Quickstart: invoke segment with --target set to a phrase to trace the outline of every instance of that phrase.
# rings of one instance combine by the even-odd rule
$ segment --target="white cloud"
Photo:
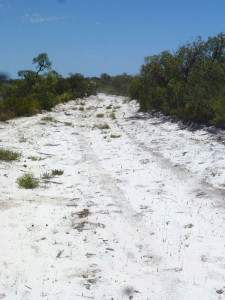
[[[5,11],[11,8],[10,5],[6,5],[6,6],[0,3],[0,11]]]
[[[21,17],[21,21],[23,22],[36,23],[42,23],[47,21],[48,22],[62,20],[67,18],[65,16],[61,17],[43,17],[38,13],[34,13],[36,14],[25,14],[25,15]]]
[[[96,22],[95,24],[96,26],[100,26],[102,24],[100,22]]]

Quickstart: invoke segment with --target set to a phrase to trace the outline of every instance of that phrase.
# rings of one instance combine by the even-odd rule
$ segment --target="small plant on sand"
[[[8,161],[17,160],[21,155],[21,154],[16,152],[4,149],[0,149],[0,160]]]
[[[108,124],[106,123],[102,124],[96,124],[95,123],[94,128],[102,129],[100,130],[109,129],[110,128]]]
[[[129,103],[129,99],[127,98],[126,97],[123,101],[123,104]]]
[[[36,161],[41,160],[39,157],[35,156],[30,156],[27,158],[33,160],[31,161]]]
[[[19,140],[20,143],[25,143],[27,140],[28,139],[23,136],[21,136]]]
[[[94,106],[90,106],[85,109],[90,110],[92,110],[96,108]]]
[[[43,173],[41,177],[43,178],[41,179],[49,179],[53,177],[52,174],[53,173],[46,172],[44,173]]]
[[[74,125],[70,122],[64,122],[64,125],[67,126],[72,126]]]
[[[60,176],[63,175],[64,171],[59,169],[55,169],[53,170],[52,171],[52,176],[58,176],[56,175]]]
[[[31,173],[26,173],[17,179],[17,183],[19,186],[19,187],[27,189],[33,189],[39,186],[39,179],[34,177],[35,176]]]
[[[115,135],[111,134],[110,137],[113,138],[120,138],[122,136],[120,135]]]
[[[108,105],[107,107],[106,105],[106,109],[111,109],[112,107],[112,105]]]
[[[104,116],[104,114],[97,114],[96,117],[101,118],[105,117]]]
[[[114,121],[116,118],[115,113],[111,113],[110,116]]]
[[[56,124],[57,120],[56,120],[52,117],[51,117],[45,116],[47,117],[44,117],[40,120],[45,121],[55,122]]]
[[[79,111],[84,111],[84,107],[79,107]]]

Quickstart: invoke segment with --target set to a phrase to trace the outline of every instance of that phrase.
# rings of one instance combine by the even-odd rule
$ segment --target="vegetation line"
[[[194,40],[180,47],[173,54],[168,51],[164,51],[157,55],[151,56],[145,58],[145,63],[141,68],[140,74],[133,78],[131,85],[129,87],[129,96],[134,99],[138,100],[141,109],[145,111],[152,109],[160,110],[166,114],[185,119],[225,128],[225,34],[221,33],[214,37],[209,37],[205,43],[200,36]]]
[[[134,76],[123,74],[112,77],[105,73],[98,77],[85,78],[81,73],[70,73],[68,78],[64,78],[51,68],[51,63],[46,53],[42,53],[32,59],[37,71],[23,70],[18,72],[19,79],[11,80],[0,78],[0,122],[18,116],[30,116],[42,110],[49,110],[57,104],[62,102],[66,102],[72,99],[81,98],[101,92],[126,96],[139,102],[141,110],[158,110],[173,117],[225,128],[225,34],[221,33],[214,37],[210,37],[205,41],[200,37],[179,47],[174,53],[164,51],[157,55],[145,57],[145,62],[141,67],[140,74]],[[113,119],[116,115],[110,114]],[[81,106],[80,111],[85,110]],[[99,118],[104,117],[99,114]],[[110,105],[107,109],[111,109]]]

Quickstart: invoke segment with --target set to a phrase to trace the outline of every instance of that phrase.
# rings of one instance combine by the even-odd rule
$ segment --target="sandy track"
[[[201,131],[192,134],[187,131],[178,131],[176,125],[153,119],[147,120],[137,119],[137,106],[134,102],[126,103],[122,97],[100,95],[84,100],[72,101],[67,104],[58,106],[50,113],[44,114],[55,118],[58,122],[49,122],[41,120],[44,115],[14,120],[1,124],[1,146],[20,151],[23,155],[19,162],[1,163],[0,173],[2,180],[0,202],[1,208],[0,212],[1,248],[0,299],[156,299],[188,299],[225,299],[225,284],[224,177],[224,146],[216,142],[212,136]],[[25,172],[32,171],[37,177],[54,169],[64,169],[64,175],[40,182],[41,186],[34,190],[23,190],[16,187],[16,178]],[[109,124],[109,129],[99,129],[99,124]],[[29,156],[37,156],[42,160],[32,161]],[[96,116],[101,113],[105,115],[101,119]],[[110,116],[113,111],[115,115],[115,120]],[[78,109],[84,106],[84,111]]]

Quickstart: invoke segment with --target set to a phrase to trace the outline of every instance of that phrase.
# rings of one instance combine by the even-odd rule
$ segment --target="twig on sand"
[[[65,251],[64,250],[60,250],[57,255],[56,258],[60,258],[61,254]]]

